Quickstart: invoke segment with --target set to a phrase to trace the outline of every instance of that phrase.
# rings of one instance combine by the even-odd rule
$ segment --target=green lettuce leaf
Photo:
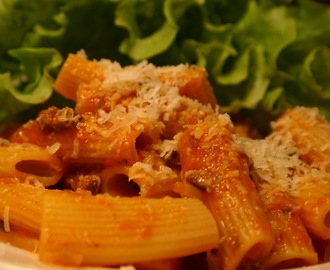
[[[119,3],[115,14],[116,15],[115,24],[120,27],[124,28],[129,32],[129,37],[122,41],[119,49],[123,54],[127,54],[132,60],[137,61],[150,58],[167,50],[175,40],[179,30],[177,22],[184,14],[189,7],[193,5],[201,5],[205,2],[202,0],[185,0],[145,1],[138,0],[134,1],[128,0],[124,0]],[[149,29],[145,32],[140,26],[141,24],[137,18],[142,16],[146,17],[150,16],[150,24],[153,25],[158,23],[159,27],[149,35],[144,35],[153,30]],[[159,24],[159,19],[163,17],[163,21]]]
[[[0,76],[0,92],[1,98],[0,102],[1,111],[0,122],[8,122],[13,117],[22,111],[27,109],[33,105],[42,103],[48,100],[52,94],[53,77],[51,76],[51,72],[62,64],[62,57],[58,51],[54,49],[32,48],[21,48],[9,50],[9,54],[20,62],[20,67],[21,71],[12,76],[9,72],[1,73]]]

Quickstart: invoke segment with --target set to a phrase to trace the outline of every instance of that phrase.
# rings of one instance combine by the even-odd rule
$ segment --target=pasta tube
[[[101,193],[106,194],[113,196],[130,197],[139,195],[140,189],[138,185],[129,179],[128,174],[129,166],[111,166],[101,171]]]
[[[325,239],[329,239],[330,235],[330,225],[329,221],[330,211],[330,191],[329,178],[327,173],[321,170],[314,168],[300,159],[300,152],[295,143],[290,136],[274,133],[273,132],[270,136],[263,140],[251,140],[242,138],[238,138],[236,141],[252,160],[255,171],[262,179],[272,184],[280,186],[282,190],[290,194],[300,209],[300,215],[307,230],[315,236]]]
[[[250,178],[247,161],[243,154],[236,146],[233,140],[230,118],[223,114],[218,121],[205,121],[199,124],[190,126],[185,129],[179,139],[179,151],[182,168],[182,179],[204,190],[204,200],[216,220],[222,241],[216,249],[209,253],[210,269],[235,269],[245,264],[259,261],[270,252],[275,240],[269,223],[261,205],[255,186]]]
[[[85,54],[81,52],[77,54],[69,54],[60,71],[54,83],[54,89],[58,92],[65,97],[69,99],[76,100],[77,96],[76,93],[78,89],[80,84],[90,84],[93,80],[100,81],[104,80],[103,72],[104,68],[96,62],[88,60]]]
[[[32,120],[20,128],[13,136],[12,141],[19,143],[32,143],[50,149],[57,156],[63,160],[75,163],[96,163],[109,165],[114,163],[125,164],[133,164],[138,159],[136,145],[137,141],[141,134],[141,130],[137,130],[134,126],[127,125],[127,122],[122,122],[123,119],[117,119],[115,123],[108,121],[99,123],[97,117],[86,114],[80,118],[79,122],[72,126],[54,131],[54,128],[48,125],[44,126],[36,120]],[[44,111],[45,118],[51,118],[52,113],[49,109],[51,115],[47,115],[48,111]]]
[[[219,242],[218,232],[214,219],[206,207],[198,199],[170,198],[157,199],[113,197],[105,195],[99,195],[93,196],[89,193],[59,192],[47,192],[43,198],[43,212],[39,251],[40,259],[45,262],[69,265],[115,265],[126,264],[180,257],[209,250],[217,246]]]
[[[28,251],[35,252],[37,251],[39,243],[39,233],[34,233],[15,226],[10,226],[10,230],[9,232],[3,231],[5,230],[0,229],[0,242],[5,243]]]
[[[94,89],[100,87],[102,82],[106,88],[115,81],[116,84],[119,81],[136,81],[139,79],[135,74],[142,74],[142,70],[139,65],[135,66],[121,67],[118,63],[104,60],[98,61],[88,60],[86,55],[82,52],[75,54],[69,54],[62,67],[54,83],[54,89],[60,93],[65,97],[73,100],[77,100],[79,110],[85,107],[87,108],[90,106],[84,106],[89,103],[93,103],[92,99],[89,99],[90,95],[86,92],[77,99],[77,92],[80,86],[92,84]],[[203,104],[210,104],[214,107],[217,103],[212,87],[207,77],[207,72],[202,67],[183,65],[158,67],[149,64],[148,75],[154,77],[152,78],[169,87],[173,86],[178,87],[180,94],[198,101]],[[93,96],[97,98],[99,104],[106,99],[100,95],[94,93]],[[111,76],[117,79],[110,79],[105,75]],[[108,91],[108,94],[113,94],[113,91]]]
[[[280,269],[286,267],[296,267],[317,264],[318,257],[304,223],[305,219],[300,216],[304,211],[302,205],[297,202],[297,198],[293,196],[290,187],[295,186],[290,181],[293,179],[286,179],[282,176],[288,176],[290,171],[292,176],[294,169],[290,161],[290,157],[284,148],[272,141],[266,140],[254,140],[247,138],[236,136],[235,141],[239,147],[250,157],[250,174],[256,186],[264,208],[272,227],[276,241],[274,246],[269,254],[263,262],[265,269]],[[274,163],[275,159],[278,164]],[[273,158],[276,154],[277,158]],[[292,154],[292,148],[290,152]]]
[[[269,254],[263,261],[264,269],[276,269],[300,267],[304,266],[313,265],[318,263],[318,256],[314,249],[311,239],[300,217],[293,200],[288,198],[286,193],[282,193],[276,195],[278,201],[266,202],[269,220],[271,223],[276,240],[274,247]]]
[[[125,118],[119,121],[127,125],[134,120],[144,125],[144,130],[150,126],[162,128],[162,135],[170,140],[186,123],[194,123],[213,113],[218,104],[210,83],[207,79],[207,74],[205,70],[196,66],[182,65],[166,67],[157,67],[147,61],[143,61],[137,65],[131,65],[122,67],[119,63],[105,60],[95,61],[88,60],[85,55],[81,54],[69,55],[62,68],[55,82],[54,88],[66,97],[76,100],[76,112],[80,114],[89,113],[96,114],[100,111],[110,119],[121,117],[124,111]]]
[[[39,233],[41,216],[42,215],[41,204],[41,197],[45,190],[41,185],[37,187],[30,184],[24,184],[17,181],[17,179],[8,177],[10,178],[0,178],[0,210],[4,226],[4,230],[9,233],[12,225],[35,233]]]
[[[306,179],[306,183],[293,192],[296,201],[301,208],[301,216],[303,220],[305,225],[311,234],[322,239],[330,239],[330,185],[321,179],[319,178],[310,177]]]
[[[169,167],[164,160],[159,154],[152,151],[144,151],[140,150],[139,153],[139,161],[133,164],[130,168],[128,174],[129,178],[137,184],[140,188],[140,195],[143,197],[149,197],[159,198],[167,196],[175,196],[173,189],[174,184],[179,180],[179,172]]]
[[[63,174],[61,161],[54,155],[45,149],[35,145],[29,144],[20,144],[11,143],[0,145],[0,177],[16,177],[23,182],[27,177],[32,176],[45,186],[48,186],[56,184]]]
[[[297,107],[286,112],[272,125],[273,131],[273,136],[280,134],[291,138],[300,152],[300,158],[313,167],[326,172],[330,175],[330,146],[329,142],[330,132],[330,124],[319,112],[317,108]]]
[[[300,267],[304,266],[313,265],[318,263],[318,256],[312,244],[312,241],[300,216],[299,207],[292,197],[288,193],[284,191],[277,185],[266,182],[259,178],[259,176],[252,172],[254,182],[256,183],[261,200],[275,236],[276,241],[269,255],[263,260],[262,264],[265,269],[276,269]]]
[[[165,66],[157,68],[161,82],[170,86],[175,85],[179,87],[179,91],[180,95],[188,97],[194,100],[198,100],[201,104],[209,104],[213,106],[211,107],[216,107],[217,101],[213,91],[212,85],[210,84],[206,70],[197,66],[179,65],[177,66]]]
[[[288,141],[296,147],[300,159],[310,166],[300,166],[299,184],[296,189],[292,191],[302,209],[302,214],[306,227],[314,234],[324,239],[330,239],[330,159],[330,147],[329,143],[330,131],[330,123],[324,117],[320,115],[317,108],[297,107],[288,111],[275,122],[273,124],[273,131],[269,138],[275,140],[279,137],[283,139],[283,144]],[[298,174],[299,170],[297,169],[294,171]]]

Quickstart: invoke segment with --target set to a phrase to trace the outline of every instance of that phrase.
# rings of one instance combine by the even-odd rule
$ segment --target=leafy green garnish
[[[0,41],[0,128],[4,127],[5,123],[22,115],[20,112],[35,108],[35,104],[41,104],[52,96],[52,84],[63,60],[68,54],[84,49],[90,58],[108,58],[125,64],[134,64],[145,58],[158,65],[172,65],[184,62],[198,65],[206,68],[220,105],[226,112],[246,114],[254,120],[256,126],[265,128],[268,122],[288,108],[299,105],[319,107],[320,111],[330,120],[330,5],[321,2],[309,0],[167,0],[28,0],[0,0],[0,32],[3,37]],[[66,100],[57,98],[53,105],[62,106]]]

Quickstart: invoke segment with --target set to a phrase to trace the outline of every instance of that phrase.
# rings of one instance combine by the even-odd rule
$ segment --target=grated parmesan
[[[5,232],[10,232],[10,228],[9,215],[9,207],[7,206],[4,207],[3,216],[3,228]]]
[[[290,137],[279,134],[276,135],[268,137],[264,139],[252,139],[235,135],[235,142],[243,152],[245,152],[252,162],[253,168],[260,178],[270,183],[277,184],[284,190],[292,194],[293,194],[312,177],[316,178],[320,181],[326,177],[322,172],[310,166],[300,159],[301,154]]]
[[[53,145],[49,146],[46,147],[46,149],[50,154],[54,154],[60,149],[61,145],[61,143],[59,142],[54,143]]]
[[[73,142],[73,146],[72,155],[71,154],[72,158],[77,158],[79,154],[79,145],[80,145],[78,140],[76,137]]]
[[[330,173],[330,167],[329,157],[330,153],[330,143],[329,139],[330,133],[330,125],[323,115],[319,114],[319,110],[317,108],[301,107],[295,107],[282,115],[276,122],[272,123],[272,127],[275,133],[282,134],[282,136],[286,136],[291,137],[299,149],[302,156],[307,155],[311,159],[307,162],[316,168],[317,168],[325,173]]]
[[[117,102],[111,104],[110,112],[99,108],[97,123],[102,124],[111,123],[106,130],[97,130],[97,132],[102,132],[103,136],[108,137],[117,129],[124,129],[129,127],[142,133],[147,128],[151,126],[159,128],[160,135],[166,127],[166,122],[169,122],[173,116],[187,108],[195,108],[197,117],[203,118],[210,114],[214,114],[215,112],[211,105],[204,105],[197,101],[180,94],[180,88],[185,82],[176,74],[181,73],[181,78],[190,67],[183,64],[177,66],[159,67],[145,61],[140,62],[139,64],[122,67],[119,63],[103,59],[97,63],[103,67],[105,80],[102,83],[102,88],[109,92],[110,95],[116,95]]]

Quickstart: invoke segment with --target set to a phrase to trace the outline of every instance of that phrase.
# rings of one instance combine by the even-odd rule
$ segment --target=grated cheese
[[[319,114],[319,110],[317,108],[301,107],[296,107],[283,114],[276,122],[272,123],[272,127],[276,133],[291,137],[296,142],[302,156],[303,155],[311,155],[312,160],[308,163],[313,163],[312,165],[325,173],[330,173],[330,167],[329,157],[330,153],[330,143],[329,139],[330,133],[330,125],[323,115]]]
[[[35,176],[31,175],[29,177],[28,175],[25,179],[24,183],[30,185],[32,185],[36,187],[44,187],[44,186]]]
[[[130,265],[126,266],[122,266],[117,270],[135,270],[137,269],[133,266]]]
[[[61,147],[61,143],[59,142],[58,142],[54,143],[54,144],[50,146],[46,146],[46,150],[51,154],[55,154],[60,148]]]
[[[172,171],[172,169],[166,166],[160,166],[157,170],[153,168],[151,164],[149,164],[141,162],[137,162],[133,164],[133,165],[129,170],[129,177],[130,179],[139,178],[143,178],[149,175],[153,182],[155,180],[167,179],[169,175],[174,175],[176,178],[176,174]]]
[[[291,136],[284,136],[280,134],[275,134],[266,138],[257,140],[235,135],[235,141],[241,150],[246,153],[251,160],[253,165],[253,169],[258,174],[260,178],[270,183],[279,185],[284,190],[289,192],[294,195],[302,184],[303,185],[313,177],[314,178],[319,180],[326,179],[326,175],[322,172],[310,166],[299,158],[301,154],[290,137]]]
[[[9,207],[7,206],[4,207],[3,218],[3,228],[5,232],[10,232],[10,228],[9,215]]]
[[[151,186],[157,183],[158,183],[162,182],[170,184],[170,179],[177,179],[177,175],[171,168],[164,165],[160,166],[156,169],[153,168],[151,164],[149,164],[142,162],[135,162],[129,169],[128,175],[130,182],[131,180],[135,181],[139,181],[136,179],[143,179],[143,184],[146,185],[146,184]],[[142,187],[140,186],[140,188],[144,188]],[[142,189],[141,192],[143,192]]]
[[[159,156],[165,160],[167,160],[173,153],[174,152],[178,150],[178,136],[175,136],[173,140],[163,140],[162,142],[159,146],[159,152],[160,150]]]
[[[3,146],[1,145],[6,146],[8,146],[10,144],[9,140],[5,139],[1,137],[0,138],[0,145]]]
[[[166,126],[165,122],[170,120],[171,116],[175,115],[176,111],[183,110],[183,108],[195,108],[201,118],[209,114],[214,114],[214,109],[209,105],[204,105],[197,101],[181,95],[180,88],[184,82],[178,78],[177,73],[184,74],[190,66],[182,64],[177,66],[159,67],[145,61],[138,63],[140,64],[123,67],[118,63],[103,59],[97,63],[103,66],[104,70],[105,79],[102,84],[102,88],[109,92],[110,96],[114,93],[123,99],[117,104],[111,104],[111,112],[106,112],[100,108],[97,121],[98,124],[113,123],[106,131],[101,131],[103,136],[111,135],[117,129],[122,129],[129,127],[142,132],[150,125],[159,127],[159,134],[163,131]],[[164,76],[165,73],[170,75]]]
[[[77,158],[79,154],[79,145],[80,145],[78,140],[76,137],[73,142],[73,146],[72,155],[71,154],[72,158]]]

